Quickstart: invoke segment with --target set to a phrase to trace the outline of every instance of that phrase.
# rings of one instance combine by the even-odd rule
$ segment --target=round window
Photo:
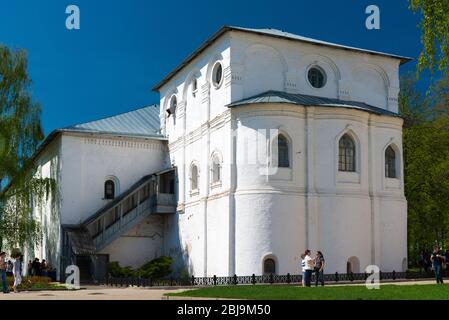
[[[212,81],[215,87],[217,88],[221,85],[223,76],[223,71],[222,66],[220,62],[218,62],[214,65],[212,75]]]
[[[311,85],[315,88],[323,88],[326,82],[326,76],[324,70],[319,67],[315,66],[309,69],[308,74],[308,80]]]

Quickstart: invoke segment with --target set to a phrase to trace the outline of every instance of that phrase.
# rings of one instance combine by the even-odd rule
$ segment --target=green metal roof
[[[396,113],[361,102],[342,100],[338,99],[299,94],[288,93],[279,91],[269,91],[247,98],[234,102],[227,106],[232,108],[245,105],[269,103],[282,103],[306,106],[329,107],[347,108],[361,110],[380,115],[385,115],[389,116],[400,117],[400,115]]]

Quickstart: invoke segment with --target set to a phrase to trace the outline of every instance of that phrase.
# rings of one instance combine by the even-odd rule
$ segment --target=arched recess
[[[112,175],[109,175],[104,178],[103,187],[103,198],[109,200],[111,200],[117,197],[120,193],[120,182],[118,178],[116,176]],[[112,182],[113,188],[113,193],[112,197],[108,196],[107,193],[108,189],[110,185],[109,182]]]
[[[363,102],[380,108],[387,109],[388,103],[388,89],[390,85],[390,81],[388,76],[384,69],[377,65],[373,64],[358,64],[353,67],[351,74],[352,78],[351,99],[355,101]]]
[[[348,258],[347,262],[347,266],[346,270],[348,274],[352,272],[353,273],[360,273],[360,262],[357,256],[352,256]]]
[[[402,272],[406,272],[408,268],[408,262],[406,257],[404,257],[402,261]]]
[[[326,56],[319,54],[308,54],[301,58],[297,70],[298,75],[299,85],[305,93],[309,94],[322,96],[332,98],[337,98],[339,90],[339,82],[341,79],[341,74],[339,69],[335,62],[330,58]],[[309,82],[308,77],[308,70],[313,67],[317,66],[325,72],[326,80],[324,87],[320,88],[313,88]]]
[[[278,259],[277,258],[274,254],[271,253],[265,254],[262,259],[262,274],[265,275],[273,274],[277,274],[279,269]]]
[[[210,182],[213,186],[213,184],[221,183],[223,174],[223,158],[221,152],[217,150],[215,150],[211,153],[210,160]]]
[[[288,70],[288,66],[284,57],[280,51],[270,46],[259,44],[255,44],[248,47],[245,51],[243,61],[244,97],[249,97],[270,90],[284,91],[285,85],[286,74]]]
[[[200,177],[200,167],[198,161],[192,161],[191,165],[190,166],[189,173],[190,187],[190,191],[195,191],[199,189]]]
[[[192,90],[191,86],[192,84],[192,80],[195,79],[199,80],[200,76],[201,78],[201,73],[199,69],[197,68],[195,68],[191,70],[187,76],[184,83],[182,95],[182,101],[186,102],[186,106],[187,105],[189,100],[190,100],[188,94]],[[199,86],[198,89],[199,91]]]

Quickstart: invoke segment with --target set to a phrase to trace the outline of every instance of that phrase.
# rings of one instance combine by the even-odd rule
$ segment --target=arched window
[[[264,268],[263,273],[266,274],[275,274],[276,272],[276,265],[274,259],[270,258],[268,258],[264,260]]]
[[[221,165],[219,156],[215,154],[213,157],[212,162],[212,183],[216,183],[221,181]]]
[[[104,186],[104,198],[107,199],[114,199],[115,197],[115,184],[113,180],[106,180]]]
[[[394,150],[390,145],[385,151],[385,176],[389,178],[395,178],[397,177],[396,172],[396,154]]]
[[[278,153],[277,151],[278,157],[278,167],[282,167],[287,168],[285,167],[290,167],[289,156],[289,145],[288,140],[284,135],[280,134],[278,136]]]
[[[197,190],[198,188],[198,168],[196,164],[193,164],[191,167],[191,190]]]
[[[177,100],[176,95],[173,95],[170,100],[169,102],[169,106],[166,111],[167,111],[168,115],[169,116],[175,113],[176,112],[177,104]]]
[[[339,142],[339,171],[352,172],[356,172],[356,157],[355,142],[348,134],[344,134],[341,138]]]

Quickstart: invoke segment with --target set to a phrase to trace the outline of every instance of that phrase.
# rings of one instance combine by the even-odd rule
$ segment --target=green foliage
[[[400,111],[405,117],[405,126],[403,132],[404,167],[405,185],[405,192],[408,203],[408,234],[409,256],[412,261],[416,259],[419,252],[424,249],[431,250],[435,242],[449,249],[449,115],[449,106],[447,96],[443,87],[447,90],[448,78],[447,76],[437,81],[431,92],[431,96],[422,96],[415,89],[413,83],[406,83],[400,97]]]
[[[47,277],[33,276],[26,276],[22,278],[22,281],[18,288],[19,290],[30,289],[43,289],[54,288],[55,286],[52,282],[51,278]],[[12,277],[7,277],[7,283],[8,287],[12,287],[14,282],[14,278]]]
[[[190,284],[191,278],[191,276],[187,269],[183,269],[180,274],[180,277],[181,283],[186,285]]]
[[[123,278],[131,277],[135,276],[135,272],[129,266],[125,267],[121,267],[119,263],[120,262],[115,261],[114,262],[110,262],[108,266],[108,272],[112,277]]]
[[[148,262],[142,266],[137,270],[137,275],[144,278],[160,279],[166,277],[172,273],[171,264],[172,266],[173,261],[172,257],[162,256]]]
[[[108,266],[108,273],[113,277],[121,278],[134,277],[139,277],[149,279],[160,279],[164,278],[168,276],[173,272],[171,268],[173,261],[172,257],[162,256],[146,263],[138,269],[134,271],[130,266],[125,267],[121,267],[118,262],[110,262]]]
[[[449,1],[445,0],[409,0],[411,10],[416,13],[418,12],[422,15],[420,26],[422,32],[421,39],[423,46],[423,50],[419,57],[418,64],[418,72],[427,69],[433,72],[436,70],[440,70],[447,74],[449,69]]]
[[[33,206],[41,206],[47,201],[50,194],[55,191],[54,178],[43,179],[36,173],[32,157],[43,137],[40,121],[40,105],[32,100],[30,89],[31,81],[28,76],[27,69],[27,56],[24,50],[13,51],[6,47],[0,45],[0,246],[5,245],[10,248],[32,246],[40,241],[40,225],[33,217]],[[56,198],[52,197],[52,207]],[[5,184],[10,185],[5,188]]]

